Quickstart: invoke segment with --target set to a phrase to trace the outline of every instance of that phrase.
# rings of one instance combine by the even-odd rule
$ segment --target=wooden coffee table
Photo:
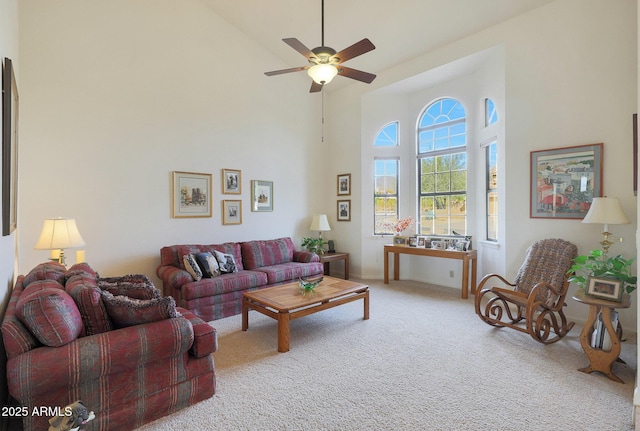
[[[250,309],[257,311],[278,321],[278,352],[287,352],[290,348],[290,321],[302,317],[324,310],[361,299],[364,299],[364,320],[369,319],[369,286],[346,280],[342,280],[331,277],[325,276],[323,280],[312,292],[304,293],[297,282],[290,283],[244,293],[242,303],[242,330],[246,331],[248,327],[248,314]]]

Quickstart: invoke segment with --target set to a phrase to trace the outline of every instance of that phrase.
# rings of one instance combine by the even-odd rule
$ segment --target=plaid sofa
[[[217,334],[214,328],[186,310],[176,306],[173,298],[162,298],[146,275],[133,280],[126,278],[111,278],[105,288],[135,287],[147,292],[152,299],[133,299],[121,295],[113,297],[125,302],[124,313],[116,319],[111,318],[102,300],[104,294],[99,287],[101,280],[86,264],[66,270],[61,264],[45,263],[38,266],[25,276],[18,276],[9,301],[1,327],[7,359],[7,381],[9,393],[19,405],[25,431],[48,429],[51,413],[80,399],[96,416],[94,420],[82,426],[82,430],[116,430],[133,429],[214,395],[216,383],[212,352],[217,349]],[[119,318],[131,318],[149,322],[125,326]],[[169,309],[174,317],[162,316]],[[158,315],[146,305],[151,303]]]
[[[210,321],[241,313],[242,293],[253,290],[296,280],[300,277],[307,277],[323,274],[323,266],[316,254],[304,251],[296,251],[293,242],[289,237],[270,240],[262,240],[206,245],[175,245],[162,247],[160,251],[161,262],[156,271],[157,275],[163,282],[164,294],[174,297],[178,305],[189,310],[205,321]],[[185,269],[184,256],[216,251],[232,255],[236,264],[237,272],[220,274],[214,277],[196,279]]]

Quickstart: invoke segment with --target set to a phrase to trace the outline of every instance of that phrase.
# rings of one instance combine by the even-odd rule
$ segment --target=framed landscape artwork
[[[602,197],[603,151],[603,143],[578,146],[531,152],[530,167],[531,171],[530,186],[530,218],[538,218],[583,219],[589,210],[593,197]]]
[[[222,176],[221,181],[223,194],[241,194],[241,170],[226,169],[222,169]]]
[[[173,171],[172,217],[177,218],[202,217],[212,217],[212,174]]]
[[[18,115],[19,111],[17,86],[11,60],[5,57],[2,72],[2,119],[3,125],[2,148],[2,236],[10,235],[17,228],[17,186],[18,176],[17,172],[18,166]]]
[[[255,212],[264,212],[273,211],[273,181],[251,180],[252,195],[251,197],[252,201],[251,210]]]
[[[222,205],[222,223],[225,225],[242,224],[242,200],[223,200]]]

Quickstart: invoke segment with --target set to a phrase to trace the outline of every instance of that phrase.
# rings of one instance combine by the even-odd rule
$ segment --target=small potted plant
[[[308,251],[320,255],[324,254],[324,245],[328,243],[326,241],[325,243],[321,237],[314,238],[306,237],[308,238],[303,238],[302,242],[302,246],[307,248]]]
[[[589,277],[604,277],[613,278],[621,281],[625,292],[629,294],[636,290],[637,276],[633,276],[631,272],[631,266],[635,259],[626,259],[619,255],[608,257],[602,250],[596,249],[591,251],[589,255],[585,255],[577,256],[574,260],[574,264],[568,272],[573,274],[568,280],[575,283],[583,290],[587,285]]]

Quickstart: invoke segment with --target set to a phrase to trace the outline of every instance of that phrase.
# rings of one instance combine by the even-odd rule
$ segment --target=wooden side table
[[[623,384],[625,382],[611,371],[611,366],[618,357],[621,351],[620,339],[613,327],[611,320],[611,311],[616,308],[629,308],[631,303],[630,294],[623,294],[622,302],[616,302],[588,296],[580,289],[573,297],[574,300],[590,306],[589,314],[580,336],[581,345],[589,361],[589,366],[580,369],[578,370],[589,374],[594,371],[598,371],[604,373],[610,379]],[[599,311],[602,315],[602,321],[611,339],[611,350],[607,351],[600,349],[593,348],[591,345],[591,337]]]
[[[349,279],[349,253],[342,253],[336,252],[334,253],[326,253],[319,256],[321,261],[324,265],[324,275],[330,276],[330,263],[336,261],[343,260],[345,269],[344,272],[344,279],[347,280]]]

